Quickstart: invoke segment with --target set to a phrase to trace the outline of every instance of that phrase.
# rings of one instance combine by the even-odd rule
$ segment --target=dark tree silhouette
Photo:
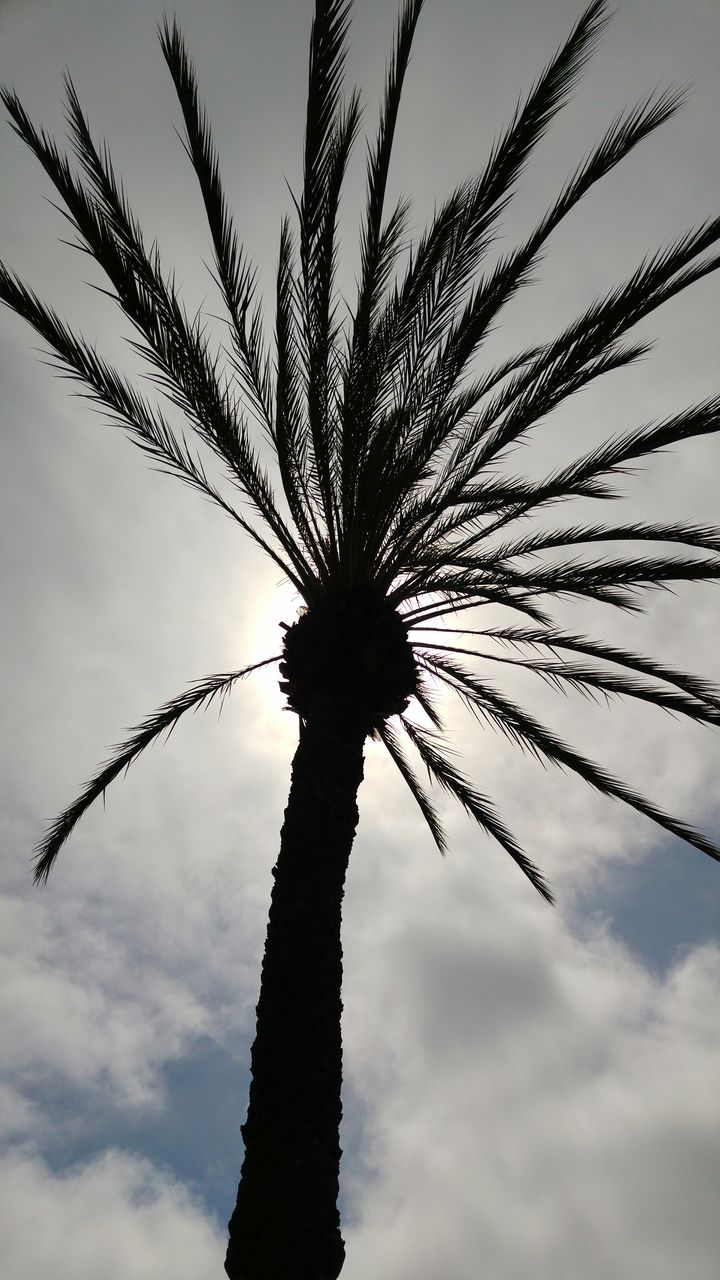
[[[679,109],[683,92],[656,93],[615,118],[525,241],[488,266],[487,253],[531,153],[568,99],[608,18],[603,0],[593,0],[497,140],[483,171],[451,192],[416,245],[408,243],[408,201],[385,210],[388,171],[401,93],[422,0],[403,0],[376,135],[369,148],[357,297],[347,320],[336,291],[338,205],[346,166],[361,123],[358,94],[342,95],[350,0],[317,0],[312,30],[302,189],[281,228],[273,348],[267,346],[251,263],[234,229],[193,67],[176,23],[162,22],[161,43],[185,119],[185,146],[200,185],[212,239],[216,280],[228,312],[228,346],[214,350],[200,315],[190,317],[155,245],[148,249],[105,145],[96,145],[71,80],[66,78],[70,157],[30,119],[13,90],[2,91],[13,127],[46,169],[82,248],[104,268],[111,295],[131,322],[158,388],[179,410],[241,497],[243,515],[207,476],[204,465],[162,412],[9,270],[0,266],[0,297],[39,332],[58,366],[157,464],[217,503],[284,573],[305,603],[303,614],[286,630],[277,656],[288,705],[298,716],[299,738],[274,881],[258,1008],[242,1174],[225,1268],[234,1280],[336,1280],[345,1258],[337,1208],[341,1071],[341,902],[355,828],[365,737],[380,737],[443,851],[446,842],[436,810],[407,758],[402,733],[427,771],[507,853],[544,899],[553,901],[543,874],[526,855],[491,803],[448,758],[428,675],[521,748],[578,776],[717,860],[717,846],[580,753],[497,689],[485,672],[500,662],[519,666],[560,687],[642,700],[705,724],[720,724],[720,691],[705,680],[593,637],[566,633],[547,614],[548,603],[568,595],[638,611],[647,589],[719,577],[720,530],[700,523],[642,521],[541,523],[551,508],[576,498],[605,501],[618,496],[613,483],[642,457],[720,428],[720,398],[703,401],[665,419],[630,428],[536,480],[507,471],[508,454],[576,391],[643,356],[650,344],[625,336],[645,316],[720,265],[718,216],[656,251],[555,336],[482,372],[476,359],[503,309],[528,282],[554,230],[589,190]],[[39,845],[35,879],[42,884],[79,817],[121,771],[188,710],[223,698],[252,667],[202,680],[136,727]],[[283,497],[279,501],[253,441],[254,420],[276,465]],[[506,606],[506,625],[481,625],[487,604]],[[411,703],[423,713],[419,722],[405,715]]]

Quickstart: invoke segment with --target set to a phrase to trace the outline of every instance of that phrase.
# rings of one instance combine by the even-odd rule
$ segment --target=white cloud
[[[189,1041],[209,1025],[206,1013],[185,983],[149,967],[140,966],[128,951],[88,924],[76,931],[78,921],[70,916],[53,922],[48,911],[4,897],[0,902],[3,925],[4,960],[0,1012],[5,1034],[4,1068],[16,1082],[40,1083],[53,1079],[79,1087],[108,1089],[118,1105],[147,1105],[157,1087],[157,1070],[164,1061],[180,1054]]]
[[[0,1163],[0,1214],[3,1242],[3,1275],[9,1280],[33,1280],[49,1274],[83,1280],[156,1280],[161,1276],[172,1276],[176,1280],[215,1280],[221,1272],[225,1244],[216,1226],[180,1184],[148,1162],[117,1151],[109,1151],[90,1162],[61,1175],[52,1173],[43,1161],[21,1153],[11,1154]]]

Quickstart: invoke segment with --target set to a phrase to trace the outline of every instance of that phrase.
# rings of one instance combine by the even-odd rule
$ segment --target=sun
[[[248,661],[258,661],[281,653],[284,635],[281,622],[291,625],[295,621],[305,604],[294,586],[286,581],[271,583],[253,599],[246,640]],[[285,700],[279,688],[279,676],[278,664],[273,664],[252,673],[253,686],[262,691],[261,698],[264,718],[280,723],[281,732],[296,739],[297,729],[290,714],[278,717],[278,712],[285,704]]]

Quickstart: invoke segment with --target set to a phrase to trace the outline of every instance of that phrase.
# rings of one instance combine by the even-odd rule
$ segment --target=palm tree
[[[529,670],[557,687],[642,700],[704,724],[720,724],[720,689],[659,661],[558,627],[546,610],[554,598],[570,596],[637,611],[646,589],[720,576],[720,530],[696,522],[578,521],[551,527],[537,519],[562,501],[617,497],[614,481],[643,456],[720,428],[720,397],[616,435],[537,481],[503,471],[510,450],[571,394],[645,354],[649,343],[624,339],[637,321],[719,266],[720,218],[712,218],[645,260],[555,337],[482,372],[475,361],[501,310],[531,278],[548,237],[588,190],[679,109],[683,92],[656,93],[615,119],[525,241],[490,267],[483,262],[525,164],[580,77],[607,20],[605,0],[593,0],[500,136],[482,173],[451,192],[416,245],[408,243],[409,202],[386,209],[386,185],[400,98],[422,0],[403,0],[375,140],[369,151],[357,297],[351,319],[345,321],[336,289],[338,205],[346,167],[360,124],[359,95],[341,96],[350,1],[317,0],[312,31],[302,190],[280,232],[273,355],[264,336],[253,268],[237,237],[223,191],[216,150],[180,29],[164,19],[160,40],[184,116],[186,149],[199,182],[212,238],[216,279],[227,310],[227,346],[214,350],[200,314],[190,317],[156,247],[148,249],[105,145],[96,145],[71,79],[66,77],[68,126],[74,164],[30,118],[13,90],[1,91],[13,127],[50,175],[81,248],[102,265],[112,297],[132,323],[157,385],[213,454],[244,504],[241,512],[207,475],[204,464],[163,413],[10,271],[0,265],[0,298],[38,331],[59,367],[160,467],[214,501],[279,567],[305,603],[300,617],[285,629],[280,652],[248,667],[201,680],[136,727],[39,845],[35,879],[43,884],[77,821],[109,784],[187,711],[224,699],[238,680],[264,664],[279,663],[288,706],[298,715],[299,737],[274,880],[261,982],[242,1173],[225,1269],[233,1280],[336,1280],[345,1259],[337,1208],[341,1071],[341,907],[367,736],[380,738],[416,801],[441,852],[446,840],[435,807],[406,755],[402,732],[428,772],[508,854],[544,899],[553,902],[548,885],[487,798],[461,772],[444,748],[436,688],[450,688],[474,715],[541,759],[570,771],[718,861],[717,846],[587,758],[497,689],[484,672],[500,662]],[[251,437],[253,419],[277,467],[283,498],[278,499]],[[506,623],[481,625],[487,604],[506,608]]]

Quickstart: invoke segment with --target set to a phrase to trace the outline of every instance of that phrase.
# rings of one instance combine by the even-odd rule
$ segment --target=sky
[[[297,729],[269,668],[237,686],[224,709],[183,721],[167,744],[150,750],[81,823],[42,892],[31,887],[31,849],[128,727],[201,675],[238,668],[280,650],[280,620],[293,621],[299,601],[221,513],[146,464],[140,452],[42,364],[34,334],[14,315],[0,314],[0,510],[2,762],[0,766],[2,1006],[0,1232],[4,1280],[34,1280],[46,1271],[78,1280],[211,1280],[222,1275],[226,1222],[235,1199],[266,910]],[[529,1274],[561,1280],[713,1280],[720,1252],[716,1191],[720,1174],[720,868],[564,774],[544,770],[448,707],[452,745],[554,884],[558,907],[550,911],[505,855],[443,803],[452,851],[443,862],[393,765],[369,743],[344,911],[344,1104],[341,1206],[348,1255],[343,1280],[515,1280]],[[516,301],[489,347],[490,357],[551,335],[651,251],[718,212],[718,0],[622,0],[587,74],[525,175],[501,248],[526,231],[616,113],[660,85],[693,82],[689,104],[575,210],[549,247],[536,284]],[[95,133],[106,137],[149,241],[156,238],[188,301],[218,314],[198,193],[178,139],[179,113],[155,33],[161,5],[129,0],[0,0],[0,80],[14,85],[33,118],[62,133],[62,72],[68,66]],[[393,191],[413,195],[417,235],[443,195],[482,165],[494,138],[581,12],[576,0],[429,0],[418,30],[398,136]],[[281,217],[298,185],[311,5],[304,0],[178,0],[176,10],[195,60],[239,230],[270,299]],[[578,746],[717,840],[719,735],[647,708],[595,706],[514,676],[498,681]],[[641,331],[658,339],[652,355],[567,407],[527,450],[528,468],[577,454],[588,441],[661,416],[717,392],[718,278],[710,277],[651,317]],[[8,127],[0,130],[0,257],[126,370],[123,321],[97,290],[97,269],[60,241],[67,234],[42,173]],[[596,605],[557,616],[720,681],[717,589],[706,585],[651,597],[649,614],[634,620]],[[627,485],[635,511],[718,522],[719,441],[704,438],[663,456]],[[360,84],[372,132],[396,10],[387,0],[356,0],[348,80]],[[343,287],[351,297],[364,169],[359,148],[343,210]]]

